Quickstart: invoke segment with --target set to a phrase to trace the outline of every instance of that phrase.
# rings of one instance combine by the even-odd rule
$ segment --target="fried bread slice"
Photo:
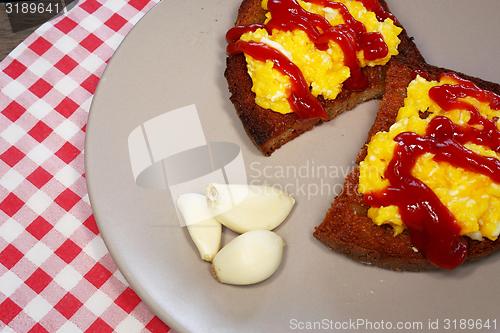
[[[255,95],[252,91],[252,81],[247,71],[246,61],[243,54],[228,56],[225,74],[231,95],[230,99],[234,105],[237,112],[248,135],[264,155],[271,155],[276,149],[322,122],[318,119],[299,120],[294,113],[282,114],[262,108],[255,103]],[[359,104],[369,100],[380,98],[384,91],[385,74],[389,63],[397,59],[405,59],[405,61],[419,63],[425,61],[413,41],[404,29],[399,36],[401,42],[398,49],[399,55],[392,58],[390,62],[384,66],[366,67],[361,69],[368,80],[368,87],[362,91],[353,91],[344,87],[341,93],[333,100],[327,100],[320,97],[319,100],[327,112],[330,120],[342,113],[353,108]],[[236,25],[247,25],[257,23],[263,23],[265,19],[265,11],[261,6],[261,0],[243,0],[238,12]],[[380,0],[381,5],[389,12],[388,6],[384,0]]]
[[[358,193],[359,175],[359,170],[357,166],[351,174],[346,177],[343,190],[336,198],[321,224],[314,230],[314,236],[330,248],[346,255],[359,262],[376,265],[387,269],[407,271],[422,271],[436,268],[420,253],[414,250],[408,231],[395,237],[391,226],[386,225],[377,227],[367,215],[368,206],[364,204],[363,196]],[[387,131],[395,121],[399,110],[403,105],[406,97],[408,84],[415,78],[417,71],[429,79],[438,80],[442,73],[454,73],[463,78],[471,81],[482,89],[500,94],[500,85],[449,70],[426,65],[415,65],[394,61],[389,67],[386,77],[386,91],[380,105],[380,109],[368,136],[367,144],[373,135],[381,131]],[[494,241],[488,240],[476,241],[464,236],[468,244],[467,261],[473,261],[491,254],[500,249],[500,239]],[[361,150],[357,158],[357,164],[364,160],[367,154],[366,144]]]

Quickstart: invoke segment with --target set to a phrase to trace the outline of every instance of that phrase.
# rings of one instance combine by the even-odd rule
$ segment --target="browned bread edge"
[[[416,271],[435,269],[421,254],[413,250],[408,232],[394,237],[392,228],[388,226],[376,226],[366,214],[368,207],[364,205],[363,198],[357,191],[359,180],[359,171],[357,167],[346,179],[342,193],[335,199],[322,224],[315,229],[314,236],[329,247],[350,257],[355,260],[393,270]],[[367,144],[374,134],[380,131],[387,131],[395,121],[399,108],[403,106],[408,84],[414,79],[416,70],[423,71],[432,79],[436,79],[444,72],[457,72],[427,65],[416,66],[395,61],[389,67],[386,79],[386,91],[380,105],[380,109],[369,133]],[[494,241],[487,240],[481,241],[475,241],[465,237],[469,245],[467,261],[477,260],[500,249],[500,240]],[[456,73],[462,77],[470,80],[482,88],[500,94],[500,85],[469,76],[461,73]],[[357,159],[357,164],[365,158],[367,152],[366,144],[360,152]]]
[[[236,55],[227,57],[227,65],[225,73],[231,95],[231,99],[247,133],[255,144],[265,155],[269,155],[284,144],[322,122],[316,119],[303,121],[298,120],[294,113],[284,115],[265,109],[255,104],[255,94],[251,91],[252,81],[247,72],[246,62],[243,55]],[[369,87],[363,91],[352,91],[345,88],[335,100],[319,99],[328,113],[331,120],[341,113],[351,109],[363,102],[381,97],[384,91],[386,66],[367,67],[362,70],[369,80]],[[238,12],[236,25],[245,25],[255,23],[263,23],[265,18],[265,12],[261,7],[261,0],[243,0]],[[399,49],[400,55],[394,58],[404,59],[410,62],[424,62],[423,58],[410,37],[403,31],[400,36],[401,42]],[[387,4],[382,0],[382,5],[388,10]]]

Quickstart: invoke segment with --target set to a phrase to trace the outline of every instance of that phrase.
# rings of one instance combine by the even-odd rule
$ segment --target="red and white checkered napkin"
[[[93,217],[85,184],[83,147],[89,108],[97,84],[108,61],[128,31],[158,0],[84,0],[65,15],[45,24],[13,51],[0,65],[0,315],[0,331],[5,332],[135,332],[143,331],[166,332],[170,329],[150,312],[146,306],[129,287],[113,262],[100,236]]]

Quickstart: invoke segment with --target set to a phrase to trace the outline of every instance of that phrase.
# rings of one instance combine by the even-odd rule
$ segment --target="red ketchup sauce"
[[[283,74],[288,76],[292,82],[290,94],[288,99],[291,106],[299,118],[319,118],[327,120],[328,116],[321,104],[311,93],[308,85],[299,68],[284,55],[277,50],[261,43],[251,42],[246,42],[239,40],[234,43],[231,43],[228,48],[228,53],[233,54],[242,52],[258,60],[263,61],[269,60],[273,62],[275,68]]]
[[[327,50],[330,41],[336,42],[341,48],[344,54],[344,63],[350,70],[350,77],[345,83],[347,88],[354,90],[364,90],[368,85],[368,80],[363,74],[357,56],[357,51],[363,50],[366,60],[374,60],[384,58],[388,55],[388,47],[380,33],[368,33],[362,23],[354,19],[344,4],[328,0],[303,0],[309,2],[337,10],[343,18],[345,23],[334,27],[322,16],[304,10],[296,0],[269,0],[267,6],[272,18],[266,25],[256,24],[245,26],[237,26],[229,30],[226,35],[229,54],[248,53],[242,50],[243,43],[238,40],[244,33],[264,27],[270,35],[274,29],[282,31],[291,31],[299,29],[304,31],[319,50]],[[315,109],[310,110],[306,109],[312,102],[300,99],[308,95],[304,91],[310,89],[308,84],[304,79],[296,80],[297,76],[290,76],[293,91],[302,93],[296,95],[297,101],[291,104],[293,111],[302,119],[319,117],[324,120],[329,119],[326,111],[319,112]],[[279,63],[283,65],[280,70],[283,74],[288,75],[282,68],[292,66],[286,65],[281,56],[279,60],[273,55],[279,55],[279,51],[271,53],[264,43],[252,43],[252,58],[271,60],[275,64]]]
[[[498,152],[500,145],[500,134],[494,122],[482,116],[474,106],[460,99],[467,97],[472,97],[489,104],[492,109],[500,110],[500,97],[491,92],[482,90],[469,81],[453,76],[458,84],[437,86],[430,89],[429,96],[444,110],[462,109],[470,112],[471,116],[467,126],[461,126],[442,116],[435,117],[429,124],[424,137],[412,132],[404,132],[395,137],[397,144],[393,157],[385,173],[385,177],[389,180],[390,186],[382,191],[365,195],[365,202],[369,205],[375,207],[394,205],[398,207],[403,222],[409,230],[413,243],[430,262],[441,268],[454,269],[466,259],[468,244],[460,235],[460,227],[453,215],[430,188],[410,174],[418,158],[425,153],[434,153],[434,160],[445,162],[457,167],[487,176],[500,184],[500,161],[495,158],[481,156],[464,147],[465,143],[471,142],[486,146]]]

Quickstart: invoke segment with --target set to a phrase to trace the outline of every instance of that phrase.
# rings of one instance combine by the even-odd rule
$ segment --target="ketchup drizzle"
[[[284,55],[277,50],[262,43],[250,42],[246,42],[239,40],[234,43],[228,45],[228,54],[234,54],[242,52],[260,61],[273,61],[274,67],[283,74],[288,76],[293,83],[291,87],[290,95],[288,99],[290,104],[297,114],[298,118],[320,118],[324,120],[328,120],[328,115],[323,108],[319,101],[313,96],[303,75],[299,68]]]
[[[459,126],[446,117],[438,116],[430,121],[424,137],[412,132],[404,132],[395,137],[397,144],[393,157],[385,173],[385,177],[389,180],[390,186],[382,191],[366,194],[364,198],[367,204],[374,207],[397,205],[402,219],[409,230],[413,244],[435,265],[447,269],[453,269],[466,259],[468,244],[460,235],[460,227],[453,215],[430,188],[410,174],[418,158],[425,153],[432,153],[434,160],[445,162],[457,167],[487,176],[497,183],[500,183],[500,161],[495,158],[481,156],[466,148],[465,143],[472,142],[486,146],[498,152],[499,146],[499,134],[495,122],[483,117],[474,106],[460,99],[467,97],[472,97],[489,104],[492,109],[498,110],[500,105],[500,97],[491,92],[482,90],[469,81],[453,76],[458,84],[437,86],[430,89],[429,96],[444,110],[462,109],[470,112],[471,116],[467,126]]]
[[[347,88],[353,90],[364,90],[368,85],[368,80],[363,74],[357,56],[357,51],[362,50],[367,60],[374,60],[386,57],[388,53],[388,47],[381,34],[376,32],[368,33],[364,25],[353,17],[344,4],[328,0],[303,0],[309,2],[337,10],[343,18],[344,24],[333,26],[322,16],[304,10],[296,0],[269,0],[267,6],[272,18],[266,25],[256,24],[245,26],[237,26],[229,30],[226,35],[228,43],[228,53],[232,54],[243,51],[234,45],[244,33],[264,27],[270,35],[273,29],[284,31],[303,30],[319,50],[328,50],[330,40],[336,42],[341,48],[344,54],[344,63],[350,70],[350,77],[345,83]],[[310,106],[310,101],[298,102],[290,105],[300,118],[313,118],[319,116],[324,120],[328,119],[326,111],[320,112],[315,108],[311,113],[306,109],[298,110],[299,107]],[[263,43],[253,43],[252,50],[254,58],[264,58],[272,61],[276,64],[276,58],[267,58],[270,54]],[[310,90],[306,81],[296,81],[294,77],[289,77],[294,91]],[[307,96],[302,92],[301,97]]]

